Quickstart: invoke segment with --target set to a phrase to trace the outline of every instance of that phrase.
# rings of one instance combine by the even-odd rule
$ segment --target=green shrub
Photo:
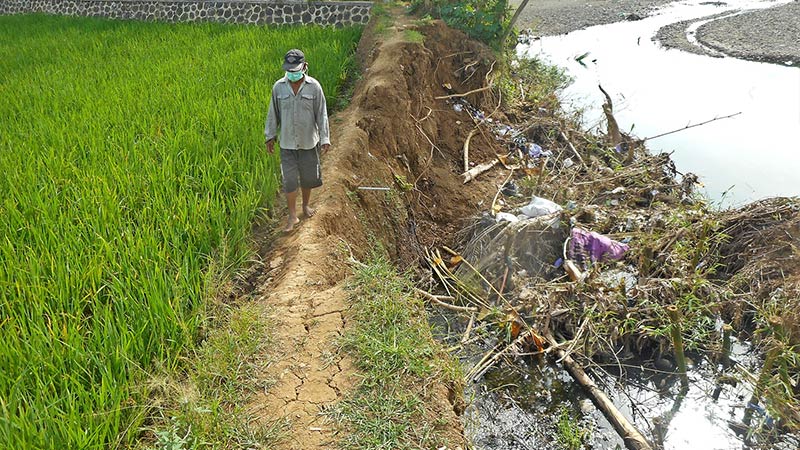
[[[439,0],[413,0],[412,9],[437,16],[450,26],[462,30],[472,38],[479,40],[497,48],[502,46],[502,39],[507,28],[509,19],[508,14],[509,9],[508,0],[461,0],[457,1]]]

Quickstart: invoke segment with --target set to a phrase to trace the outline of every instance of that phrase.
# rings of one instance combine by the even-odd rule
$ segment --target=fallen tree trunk
[[[563,349],[557,347],[558,345],[550,332],[547,332],[545,336],[550,345],[556,347],[556,353],[559,358],[575,380],[582,386],[589,395],[596,406],[602,411],[604,415],[624,441],[627,448],[631,450],[652,450],[652,446],[647,441],[641,433],[631,424],[597,385],[588,376],[579,364],[572,359]]]

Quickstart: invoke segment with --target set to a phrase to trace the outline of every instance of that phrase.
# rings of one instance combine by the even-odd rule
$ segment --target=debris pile
[[[741,426],[749,440],[768,433],[747,424],[747,413],[762,408],[774,420],[772,430],[799,430],[800,422],[800,198],[784,198],[761,201],[736,210],[715,211],[695,192],[698,176],[678,173],[668,154],[648,155],[642,141],[616,131],[605,135],[582,132],[576,124],[552,114],[535,115],[519,126],[508,125],[477,109],[461,97],[450,104],[473,120],[476,132],[494,134],[496,160],[477,164],[469,160],[469,138],[464,147],[465,183],[491,169],[509,172],[488,209],[460,233],[460,249],[429,249],[426,259],[433,275],[426,291],[437,290],[471,319],[461,342],[469,342],[479,323],[490,324],[482,329],[493,329],[491,350],[467,376],[473,381],[504,359],[557,352],[561,361],[569,360],[579,369],[603,370],[598,361],[615,362],[621,374],[626,361],[644,369],[669,373],[686,388],[687,357],[712,360],[722,379],[753,382],[755,391],[743,418],[733,419],[731,426]],[[750,343],[767,359],[759,376],[750,374],[729,359],[731,336]],[[614,118],[609,101],[606,116]]]

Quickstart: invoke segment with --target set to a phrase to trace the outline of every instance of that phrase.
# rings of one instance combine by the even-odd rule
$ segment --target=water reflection
[[[673,3],[654,16],[638,21],[599,26],[559,36],[546,37],[518,49],[521,54],[536,55],[565,68],[575,81],[564,93],[565,104],[586,109],[585,119],[588,127],[600,124],[602,95],[596,85],[601,84],[613,97],[616,117],[622,128],[640,137],[652,136],[691,124],[741,111],[740,115],[649,141],[648,146],[654,152],[672,152],[679,170],[697,173],[705,185],[706,192],[713,201],[729,206],[775,195],[800,195],[800,100],[800,68],[725,58],[714,58],[663,48],[650,40],[661,27],[675,22],[702,17],[744,7],[763,7],[787,2],[729,1],[724,6],[702,5],[700,0]],[[590,51],[581,66],[574,58]]]

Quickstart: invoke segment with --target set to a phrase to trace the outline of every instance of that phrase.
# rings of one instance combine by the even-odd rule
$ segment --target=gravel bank
[[[750,60],[796,65],[800,64],[800,0],[782,6],[748,13],[713,21],[698,28],[697,39],[704,45],[734,57]]]
[[[531,0],[518,19],[517,29],[532,29],[533,33],[541,36],[561,34],[595,25],[612,23],[624,20],[630,20],[647,16],[654,8],[671,2],[673,0],[653,0],[647,1],[631,0]],[[513,8],[520,6],[521,0],[509,0]]]
[[[686,36],[686,31],[689,26],[696,22],[725,16],[730,13],[721,13],[714,15],[705,17],[698,19],[676,22],[660,28],[656,34],[652,39],[658,42],[663,46],[669,48],[673,48],[692,53],[713,57],[721,57],[725,55],[714,50],[708,51],[702,47],[693,44],[689,42]]]

